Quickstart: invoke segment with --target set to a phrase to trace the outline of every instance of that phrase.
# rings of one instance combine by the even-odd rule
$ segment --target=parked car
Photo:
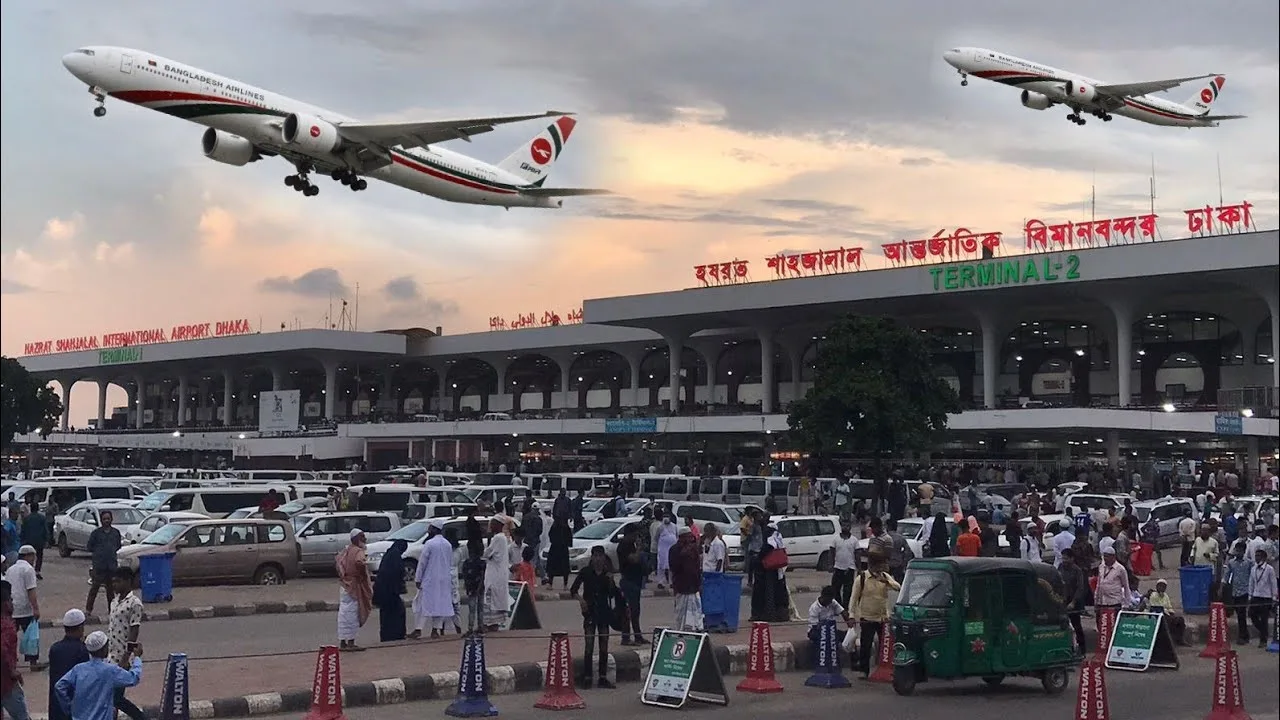
[[[569,550],[570,569],[575,573],[584,568],[589,560],[591,548],[597,546],[603,547],[615,570],[619,567],[617,555],[617,547],[624,535],[627,528],[634,525],[645,526],[645,521],[632,517],[601,519],[586,526],[574,534],[572,544]],[[550,548],[544,548],[542,554],[545,562]]]
[[[400,514],[392,511],[344,511],[346,512],[306,513],[296,515],[291,519],[300,549],[300,562],[304,571],[333,570],[336,555],[349,544],[351,530],[358,528],[363,529],[368,543],[379,541],[401,528]]]
[[[423,546],[427,539],[429,520],[418,520],[386,536],[383,540],[369,543],[366,549],[367,555],[367,566],[371,575],[375,575],[383,556],[394,540],[401,539],[406,540],[408,546],[403,555],[406,578],[411,578],[415,575]],[[465,543],[465,530],[466,518],[444,519],[444,535],[456,547]],[[482,528],[487,528],[491,516],[476,517]],[[519,526],[518,520],[512,520]]]
[[[138,569],[140,557],[160,553],[175,553],[172,562],[173,581],[176,586],[206,583],[250,583],[262,585],[277,585],[298,577],[300,549],[291,524],[287,521],[259,519],[217,520],[171,521],[138,543],[120,549],[117,554],[120,565]]]
[[[138,525],[131,528],[126,533],[122,533],[124,542],[128,544],[140,542],[153,532],[171,522],[189,520],[204,520],[208,517],[200,514],[188,511],[162,511],[146,516]]]
[[[1189,513],[1193,518],[1197,516],[1194,501],[1188,498],[1165,498],[1154,500],[1134,502],[1133,507],[1140,528],[1144,527],[1154,518],[1159,524],[1159,537],[1156,549],[1173,546],[1180,546],[1181,542],[1178,526],[1183,518]]]
[[[1108,511],[1115,510],[1119,512],[1123,507],[1125,500],[1133,501],[1135,500],[1131,495],[1118,493],[1114,494],[1086,493],[1081,491],[1067,497],[1064,504],[1064,514],[1074,517],[1082,512],[1091,512],[1096,509],[1100,509]]]
[[[613,501],[613,497],[608,498],[592,498],[585,501],[583,507],[583,518],[588,525],[604,518],[602,511],[606,504]],[[646,498],[631,498],[626,501],[626,517],[638,517],[642,515],[644,509],[654,503]],[[546,507],[545,516],[550,517],[551,503],[543,501],[539,507]]]
[[[109,500],[89,500],[73,506],[64,514],[55,517],[53,534],[61,557],[70,557],[74,551],[86,551],[89,535],[101,525],[101,513],[108,512],[112,515],[113,526],[119,530],[123,536],[143,521],[146,514],[129,505]]]
[[[807,516],[781,516],[773,518],[774,525],[782,536],[789,561],[789,568],[815,568],[821,571],[831,571],[834,557],[832,548],[834,540],[839,537],[839,517],[833,516],[805,515]]]

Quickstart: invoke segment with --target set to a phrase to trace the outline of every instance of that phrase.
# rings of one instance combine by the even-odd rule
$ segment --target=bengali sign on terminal
[[[939,266],[928,268],[932,292],[944,292],[995,287],[1034,286],[1081,280],[1080,256],[1076,254],[1049,254],[1022,256]]]
[[[226,337],[251,334],[255,332],[248,319],[233,320],[175,325],[168,329],[160,327],[86,335],[24,343],[23,355],[28,356],[87,351],[96,351],[172,342]],[[100,356],[99,364],[117,364],[121,362],[136,362],[136,360],[116,360],[108,363],[103,357],[113,358],[117,356]]]
[[[614,418],[605,420],[605,433],[610,434],[622,434],[657,433],[657,419],[653,417],[646,418]]]

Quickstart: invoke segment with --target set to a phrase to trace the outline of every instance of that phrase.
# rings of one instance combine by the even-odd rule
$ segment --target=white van
[[[101,500],[105,499],[125,501],[142,497],[144,493],[138,488],[128,482],[96,479],[74,479],[72,480],[48,480],[26,481],[6,487],[2,491],[3,499],[7,501],[11,493],[21,502],[28,503],[33,500],[38,501],[43,508],[51,497],[55,498],[60,508],[64,510],[87,500]]]
[[[772,496],[774,500],[774,506],[779,513],[789,510],[787,503],[790,483],[790,478],[783,477],[742,476],[739,503],[766,507],[767,498]]]
[[[284,493],[281,488],[264,485],[238,485],[229,487],[186,488],[157,491],[144,498],[137,507],[145,512],[176,511],[196,512],[215,519],[223,518],[239,508],[258,505],[271,489]],[[301,486],[296,488],[300,497],[323,497],[327,492],[327,488],[320,486]]]
[[[512,416],[508,413],[504,412],[487,412],[482,415],[481,421],[508,421],[512,420]]]
[[[471,484],[475,475],[468,473],[446,472],[431,471],[426,473],[428,487],[453,487]]]
[[[585,494],[591,493],[594,487],[594,479],[598,476],[593,473],[547,473],[542,476],[540,491],[534,494],[546,498],[553,498],[557,496],[560,490],[564,489],[569,497],[575,497],[580,489]]]

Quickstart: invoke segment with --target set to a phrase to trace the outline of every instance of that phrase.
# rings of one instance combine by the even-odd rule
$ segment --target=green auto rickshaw
[[[1067,689],[1069,672],[1083,658],[1076,652],[1063,598],[1063,585],[1060,575],[1051,564],[1004,558],[951,557],[913,560],[909,564],[891,620],[893,639],[893,687],[899,695],[911,695],[917,683],[933,678],[954,679],[977,677],[994,686],[1009,676],[1039,677],[1046,692],[1056,695]]]

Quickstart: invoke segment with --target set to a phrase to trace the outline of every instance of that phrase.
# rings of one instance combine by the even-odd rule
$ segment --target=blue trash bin
[[[139,580],[142,602],[149,603],[168,602],[172,600],[173,577],[172,572],[172,561],[176,553],[158,553],[139,556]]]
[[[1215,571],[1213,566],[1202,566],[1188,565],[1180,568],[1181,598],[1184,614],[1191,615],[1203,615],[1209,613],[1211,588]]]
[[[739,626],[743,576],[738,574],[703,572],[702,603],[704,618],[704,626],[707,632],[731,633],[736,632]]]

